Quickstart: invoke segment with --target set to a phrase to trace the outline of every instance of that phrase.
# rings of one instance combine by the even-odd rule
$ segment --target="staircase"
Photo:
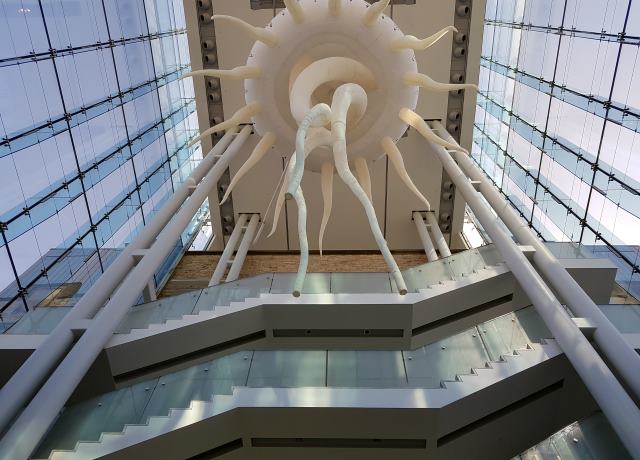
[[[185,370],[191,377],[185,381],[176,373],[117,392],[144,395],[150,391],[159,394],[164,390],[169,396],[179,393],[184,403],[172,405],[163,411],[159,408],[149,410],[155,396],[146,396],[146,409],[119,426],[107,420],[119,411],[117,406],[102,403],[109,395],[81,403],[78,408],[68,407],[33,458],[65,459],[96,458],[167,435],[179,429],[189,429],[198,423],[224,415],[234,417],[237,409],[261,411],[270,408],[305,408],[312,411],[317,408],[336,409],[345,408],[431,409],[446,410],[449,406],[504,380],[526,372],[562,354],[553,340],[542,338],[549,336],[531,308],[483,323],[467,331],[410,352],[399,352],[405,367],[406,381],[389,380],[385,366],[384,352],[353,352],[372,353],[369,372],[380,380],[372,384],[372,379],[365,378],[357,385],[352,384],[322,387],[323,380],[292,383],[289,388],[261,384],[270,380],[254,378],[260,371],[259,357],[245,351]],[[313,375],[326,366],[331,369],[332,354],[349,352],[328,352],[329,362],[314,360],[307,355],[296,361],[295,354],[327,352],[292,352],[254,352],[259,353],[282,353],[272,362],[282,362],[287,353],[298,364],[280,371],[284,379],[288,375]],[[221,374],[225,383],[206,393],[208,386],[202,383],[202,375],[208,372]],[[366,361],[356,360],[352,365],[363,374],[367,374]],[[98,428],[110,422],[107,432]],[[68,449],[75,445],[72,451],[60,449],[61,444]],[[87,426],[94,426],[93,433],[87,432]],[[268,363],[262,369],[270,369]]]
[[[133,307],[116,330],[116,334],[126,334],[133,331],[154,328],[154,325],[177,324],[181,320],[188,324],[213,318],[263,304],[275,303],[283,298],[291,302],[290,293],[293,286],[293,274],[282,274],[270,273],[231,282]],[[437,291],[445,292],[451,289],[452,285],[456,280],[468,285],[466,277],[503,264],[495,248],[491,245],[476,249],[472,249],[409,269],[403,272],[410,293],[427,294],[431,296]],[[309,274],[303,290],[305,294],[375,293],[398,297],[395,284],[387,273],[330,273],[325,274]],[[349,287],[349,292],[344,291],[341,286],[333,286],[340,277],[349,277]],[[378,291],[371,289],[371,283],[366,283],[366,277],[379,283]],[[326,278],[324,285],[319,291],[316,286],[319,278]],[[276,286],[273,280],[284,280]],[[359,280],[357,275],[364,275]]]
[[[97,441],[79,441],[72,451],[54,450],[48,458],[52,460],[66,460],[99,458],[106,455],[149,440],[240,408],[301,408],[307,405],[306,401],[312,394],[314,400],[325,401],[313,407],[331,408],[340,407],[340,403],[331,402],[356,399],[348,407],[367,408],[420,409],[441,409],[472,394],[557,356],[562,353],[552,340],[515,351],[497,361],[487,362],[484,367],[472,368],[469,374],[459,375],[453,380],[443,380],[440,389],[359,389],[313,388],[260,388],[234,387],[232,395],[216,394],[209,400],[192,400],[189,407],[171,409],[167,415],[149,417],[145,424],[126,424],[121,432],[102,433]],[[389,397],[389,392],[395,392],[397,397]],[[416,405],[410,401],[424,401]]]

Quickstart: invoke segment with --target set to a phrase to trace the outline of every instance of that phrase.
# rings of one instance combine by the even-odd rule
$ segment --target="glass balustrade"
[[[295,273],[267,273],[175,296],[165,298],[132,307],[117,329],[115,333],[127,333],[133,329],[143,329],[152,324],[161,324],[173,319],[178,319],[186,315],[197,314],[203,311],[222,311],[233,302],[241,302],[248,298],[258,297],[262,294],[288,294],[292,292]],[[501,257],[493,245],[486,246],[465,251],[403,271],[410,293],[447,281],[456,280],[490,265],[495,265],[501,261]],[[388,273],[308,273],[303,288],[303,294],[346,293],[396,293],[397,289],[394,282]],[[13,334],[47,334],[54,328],[70,308],[47,308],[36,308],[4,333]]]
[[[564,459],[579,460],[632,460],[630,456],[605,417],[600,411],[591,416],[568,426],[553,435],[544,441],[517,456],[512,460]]]
[[[153,324],[159,324],[188,315],[197,314],[203,311],[222,312],[233,302],[239,302],[265,294],[289,294],[292,290],[295,273],[268,273],[174,296],[160,299],[156,301],[132,307],[117,329],[115,333],[127,333],[134,329],[144,329]],[[502,258],[493,244],[460,252],[448,257],[427,263],[402,271],[410,293],[449,281],[460,280],[485,268],[502,262]],[[388,273],[308,273],[303,288],[303,294],[346,293],[397,293],[395,283]],[[66,307],[46,307],[38,308],[26,315],[5,333],[12,334],[47,334],[56,326],[70,308]],[[547,247],[560,259],[590,258],[594,257],[587,249],[572,243],[547,243]]]
[[[471,373],[472,368],[480,368],[504,355],[551,336],[534,309],[530,307],[480,324],[462,332],[411,351],[260,350],[238,352],[121,389],[66,407],[33,458],[46,458],[52,449],[73,449],[77,441],[98,441],[102,432],[121,432],[126,424],[146,424],[150,416],[166,416],[173,408],[188,408],[193,400],[207,401],[217,394],[231,395],[234,386],[263,387],[338,387],[361,388],[440,388],[443,381],[455,380],[456,376]]]

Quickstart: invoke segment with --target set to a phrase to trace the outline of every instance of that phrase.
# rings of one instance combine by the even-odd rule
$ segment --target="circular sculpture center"
[[[420,88],[404,84],[403,75],[418,70],[413,49],[393,50],[391,44],[405,36],[389,16],[376,15],[368,25],[364,20],[373,7],[364,0],[344,1],[338,15],[333,15],[325,2],[302,0],[297,3],[305,17],[301,23],[287,10],[280,12],[265,29],[278,36],[279,46],[271,47],[261,42],[256,42],[247,61],[247,66],[262,68],[264,77],[258,80],[246,80],[246,103],[260,102],[263,112],[253,118],[258,133],[274,132],[279,137],[275,147],[282,152],[294,151],[294,140],[299,123],[311,107],[321,101],[330,105],[334,91],[343,83],[357,83],[366,90],[368,98],[367,111],[357,123],[349,123],[347,144],[350,159],[360,156],[372,162],[383,154],[379,139],[386,137],[398,140],[407,129],[407,124],[397,117],[400,109],[407,107],[413,110],[417,103]],[[328,155],[320,150],[318,154],[311,152],[304,168],[318,172]]]

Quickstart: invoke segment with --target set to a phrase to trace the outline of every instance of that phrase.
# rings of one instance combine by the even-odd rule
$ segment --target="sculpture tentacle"
[[[305,143],[308,129],[312,127],[322,127],[329,123],[330,119],[331,111],[330,107],[326,104],[321,103],[313,107],[304,118],[298,129],[296,137],[296,162],[292,177],[287,189],[286,198],[291,199],[295,193],[295,191],[300,185],[304,169],[304,161],[306,156],[305,151]]]
[[[240,124],[248,122],[250,119],[261,111],[261,107],[260,103],[254,102],[240,109],[229,119],[204,131],[200,135],[189,142],[188,147],[192,146],[207,136],[219,132],[229,129]]]
[[[322,166],[321,173],[321,186],[324,206],[322,219],[319,234],[319,250],[321,257],[323,253],[323,238],[331,213],[333,197],[333,179],[334,169],[333,164],[329,162],[325,162]]]
[[[457,28],[453,26],[449,26],[424,39],[419,39],[412,35],[408,35],[402,38],[396,40],[391,43],[391,49],[395,51],[399,51],[407,49],[416,50],[425,50],[443,38],[449,31],[458,32]]]
[[[418,86],[429,90],[445,92],[463,89],[474,89],[478,91],[477,85],[471,84],[453,84],[437,82],[426,75],[417,73],[408,73],[403,76],[404,83],[408,86]]]
[[[279,43],[278,37],[273,33],[263,28],[256,27],[236,17],[227,15],[213,15],[211,19],[215,20],[220,19],[229,21],[239,26],[245,30],[255,39],[262,42],[266,45],[272,48],[278,45]]]
[[[383,149],[403,182],[411,192],[412,192],[425,204],[427,212],[428,211],[432,210],[429,202],[419,190],[409,175],[405,167],[401,152],[391,138],[385,137],[382,141],[382,145]]]
[[[297,0],[284,0],[285,6],[292,16],[295,22],[299,24],[304,21],[304,13],[302,8]]]
[[[424,120],[417,114],[413,111],[407,108],[403,108],[399,115],[402,120],[413,127],[426,139],[434,143],[442,146],[449,150],[458,151],[468,154],[468,151],[457,144],[449,143],[434,133]]]
[[[372,201],[372,188],[370,174],[367,163],[365,159],[361,157],[357,157],[355,160],[355,167],[359,183],[367,195],[370,201]]]
[[[346,84],[339,87],[334,94],[332,106],[332,118],[333,150],[334,160],[338,174],[363,206],[367,216],[371,230],[378,246],[389,268],[401,295],[405,295],[407,291],[406,285],[398,266],[389,249],[378,223],[373,205],[349,168],[346,147],[346,116],[351,103],[366,103],[366,94],[360,86],[353,84]]]
[[[267,132],[256,146],[247,160],[233,177],[224,195],[220,205],[224,204],[235,186],[244,175],[254,166],[258,163],[276,142],[276,138],[275,134],[271,132]]]
[[[342,4],[342,0],[329,0],[329,9],[330,13],[333,17],[339,16],[341,10]]]
[[[196,70],[185,74],[180,78],[182,79],[195,76],[206,76],[218,78],[224,78],[234,80],[255,79],[260,78],[262,73],[260,68],[248,66],[239,66],[231,70],[215,69]]]
[[[278,195],[274,212],[274,220],[271,231],[267,237],[272,236],[276,230],[279,217],[285,198],[285,194],[291,179],[296,161],[295,153],[290,159],[287,165],[285,176],[283,183],[278,192]],[[331,133],[325,129],[320,129],[315,131],[307,140],[305,144],[305,157],[309,155],[317,148],[321,146],[325,146],[331,144]]]
[[[272,205],[274,205],[276,200],[279,195],[285,176],[286,172],[286,168],[283,168],[283,170],[278,181],[267,206],[263,214],[265,218],[261,220],[260,226],[253,240],[253,244],[257,243],[260,239],[261,236],[264,229],[267,225],[267,216],[269,215]],[[277,217],[274,212],[274,218],[280,217],[278,215]]]
[[[309,252],[308,242],[306,229],[307,213],[306,205],[303,193],[301,187],[298,187],[295,192],[294,195],[298,210],[298,231],[300,251],[300,257],[298,271],[294,283],[293,293],[294,297],[299,297],[302,291],[308,266]]]
[[[376,3],[370,6],[365,15],[363,19],[363,24],[368,27],[372,26],[378,19],[382,14],[384,10],[389,4],[391,0],[381,0]]]
[[[292,157],[290,161],[287,166],[285,177],[280,188],[278,189],[277,194],[276,204],[274,209],[274,213],[272,227],[270,232],[267,236],[267,238],[271,237],[275,232],[277,228],[278,222],[282,208],[284,204],[285,198],[285,192],[288,186],[289,180],[295,164],[295,157]]]

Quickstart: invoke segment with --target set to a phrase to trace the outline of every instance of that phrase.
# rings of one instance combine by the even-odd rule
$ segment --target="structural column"
[[[236,224],[232,233],[229,238],[208,285],[210,287],[220,284],[221,281],[228,266],[230,260],[236,248],[242,234],[243,229],[246,223],[248,216],[247,214],[241,214],[236,222]]]
[[[427,212],[426,214],[427,222],[429,223],[431,232],[433,236],[435,242],[438,248],[441,257],[448,257],[452,255],[446,241],[441,231],[435,212]]]
[[[259,214],[253,214],[247,226],[233,261],[226,279],[226,282],[234,281],[238,279],[241,270],[249,248],[253,241],[256,233],[259,221]]]
[[[438,260],[438,256],[432,241],[430,237],[423,217],[421,212],[414,211],[412,216],[419,236],[423,246],[426,255],[429,262],[433,261]]]

